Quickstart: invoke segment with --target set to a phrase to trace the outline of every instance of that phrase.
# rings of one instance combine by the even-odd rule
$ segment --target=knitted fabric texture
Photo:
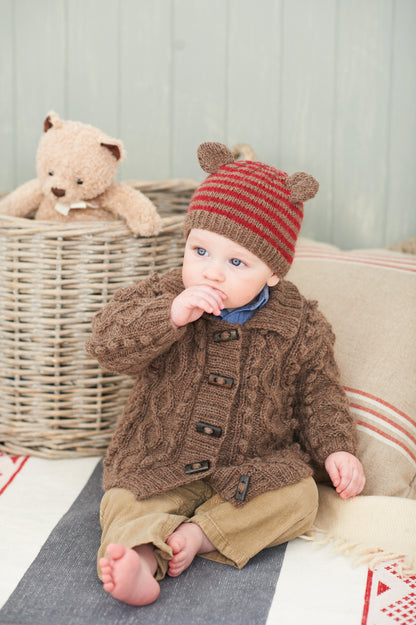
[[[183,288],[180,268],[161,276],[154,276],[131,287],[120,289],[109,304],[96,315],[87,351],[107,370],[134,376],[136,380],[123,414],[119,420],[104,463],[104,488],[124,487],[142,499],[202,478],[233,505],[240,506],[262,493],[294,483],[312,474],[310,460],[322,466],[329,453],[342,450],[355,453],[355,428],[333,355],[334,336],[328,323],[314,304],[304,299],[293,284],[284,280],[271,289],[268,303],[243,325],[231,324],[206,314],[195,322],[176,330],[170,325],[169,314],[172,301]],[[242,479],[248,476],[250,480],[244,502],[237,497]]]
[[[186,237],[192,228],[206,229],[231,239],[252,252],[264,262],[282,279],[292,264],[297,239],[303,219],[303,202],[314,197],[320,185],[312,176],[303,172],[297,172],[291,176],[273,167],[257,161],[234,161],[233,155],[225,145],[217,143],[202,143],[198,149],[198,159],[203,170],[211,174],[198,188],[192,197],[188,211],[185,217],[184,229]]]

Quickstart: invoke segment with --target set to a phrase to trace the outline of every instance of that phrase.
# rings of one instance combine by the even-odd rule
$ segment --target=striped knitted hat
[[[185,217],[184,230],[186,238],[192,228],[206,229],[231,239],[252,252],[264,262],[281,278],[287,273],[293,260],[296,242],[303,218],[303,202],[314,197],[320,185],[313,177],[303,172],[299,172],[289,176],[284,172],[257,161],[235,161],[232,153],[225,145],[218,143],[202,143],[198,149],[198,159],[203,170],[210,174],[194,193]]]

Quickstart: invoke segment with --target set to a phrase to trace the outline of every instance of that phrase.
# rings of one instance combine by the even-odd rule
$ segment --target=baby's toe
[[[174,577],[179,576],[182,571],[182,569],[174,567],[169,567],[168,570],[168,574],[170,577]]]
[[[106,592],[110,593],[114,590],[115,586],[113,582],[108,582],[103,584],[103,588]]]
[[[102,581],[104,584],[113,583],[113,579],[111,574],[107,573],[103,573],[102,576]]]
[[[107,575],[111,575],[112,571],[112,567],[110,563],[101,563],[100,561],[100,565],[101,571],[102,576]]]
[[[122,544],[112,544],[114,543],[107,545],[107,552],[112,559],[116,560],[121,558],[125,555],[126,551],[126,547]]]
[[[185,545],[185,541],[183,537],[180,535],[175,535],[174,533],[167,539],[167,543],[171,548],[174,555],[178,553],[183,550]]]
[[[173,557],[169,562],[170,567],[175,567],[180,566],[185,562],[186,558],[185,552],[181,551],[183,552],[179,552],[175,555]]]

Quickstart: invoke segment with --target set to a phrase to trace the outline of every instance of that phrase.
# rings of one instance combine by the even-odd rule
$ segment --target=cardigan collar
[[[279,334],[284,338],[291,338],[298,332],[301,322],[304,305],[304,300],[295,285],[282,279],[277,286],[270,288],[270,294],[269,301],[248,320],[244,326],[247,330],[254,329],[260,330],[273,331]]]
[[[260,292],[248,303],[238,308],[230,309],[224,308],[219,316],[213,315],[216,319],[224,320],[230,323],[237,323],[242,326],[245,323],[259,310],[266,304],[269,298],[269,288],[267,283]]]
[[[277,333],[285,339],[291,339],[296,335],[299,329],[304,309],[304,300],[294,283],[283,280],[275,287],[270,288],[270,294],[268,302],[260,309],[256,311],[252,317],[242,325],[235,323],[230,323],[205,313],[202,318],[219,330],[224,329],[236,328],[240,332],[244,332],[252,330],[267,332],[271,331]]]
[[[216,318],[211,315],[204,313],[202,318],[210,324],[215,325],[218,329],[234,327],[244,331],[253,329],[267,331],[272,331],[277,333],[286,339],[294,337],[299,329],[303,313],[305,300],[295,285],[287,280],[280,280],[276,286],[270,287],[269,298],[268,302],[247,321],[242,325],[236,323],[232,323]],[[179,294],[183,288],[180,268],[172,270],[171,275],[174,279],[172,287],[172,294]]]

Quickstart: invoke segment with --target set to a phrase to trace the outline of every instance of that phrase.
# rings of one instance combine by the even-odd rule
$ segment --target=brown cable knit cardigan
[[[333,354],[334,334],[315,303],[305,300],[291,282],[283,281],[271,289],[269,302],[243,325],[231,324],[205,314],[197,321],[175,331],[170,322],[170,309],[173,299],[183,288],[180,270],[174,270],[162,276],[155,275],[130,287],[120,289],[109,304],[96,315],[92,327],[92,336],[87,345],[87,352],[96,357],[103,368],[136,377],[136,381],[109,447],[104,464],[104,488],[119,487],[128,489],[142,499],[203,477],[226,499],[238,506],[264,492],[294,483],[312,474],[311,460],[321,466],[329,454],[336,451],[355,452],[355,426],[341,385]]]

